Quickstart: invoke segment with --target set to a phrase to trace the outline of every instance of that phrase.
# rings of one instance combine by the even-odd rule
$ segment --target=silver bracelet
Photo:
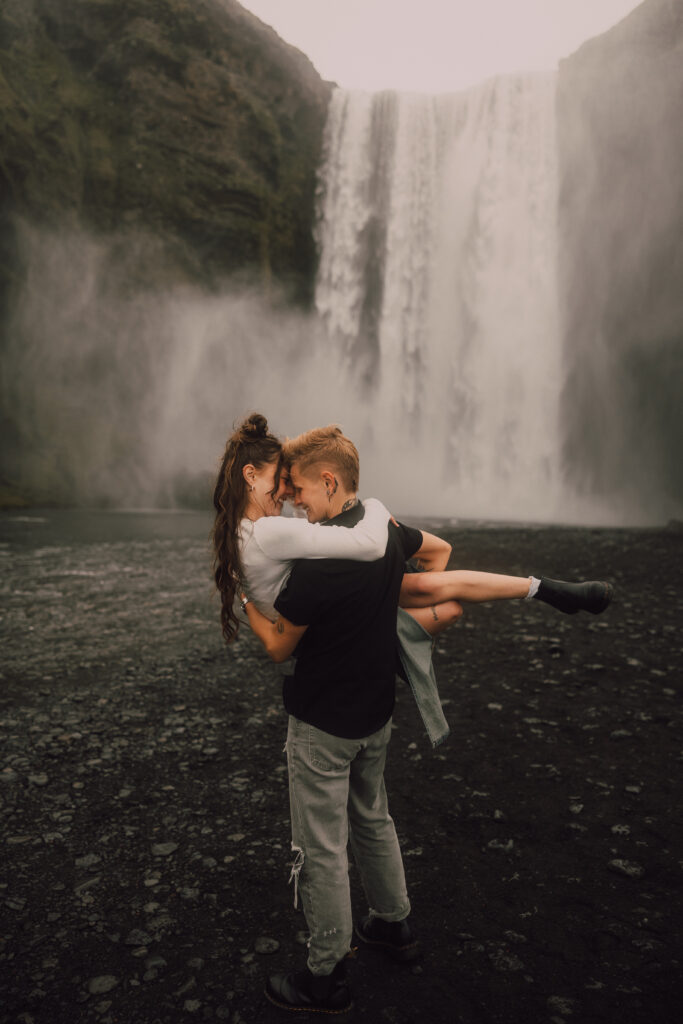
[[[246,596],[242,598],[240,604],[242,612],[246,609],[246,605],[248,604],[250,599]]]

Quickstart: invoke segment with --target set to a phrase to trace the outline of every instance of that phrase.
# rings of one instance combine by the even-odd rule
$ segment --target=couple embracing
[[[599,582],[577,583],[446,569],[452,547],[438,537],[396,522],[379,500],[358,500],[359,460],[355,446],[335,425],[315,430],[283,443],[269,431],[264,417],[254,413],[229,438],[215,488],[215,580],[221,596],[223,633],[230,643],[244,616],[272,659],[280,663],[295,655],[294,673],[284,679],[283,698],[289,717],[287,743],[295,905],[300,894],[310,935],[307,966],[301,971],[269,978],[265,992],[269,1000],[284,1009],[344,1014],[352,1005],[345,965],[353,936],[403,962],[420,955],[411,920],[401,852],[385,795],[384,770],[398,673],[410,683],[430,738],[435,745],[448,735],[430,661],[431,639],[463,613],[460,601],[536,598],[570,615],[580,610],[599,613],[610,603],[611,587]],[[353,927],[347,859],[349,841],[369,905],[369,915]],[[306,511],[307,520],[280,516],[285,499]],[[422,571],[407,571],[411,558]]]

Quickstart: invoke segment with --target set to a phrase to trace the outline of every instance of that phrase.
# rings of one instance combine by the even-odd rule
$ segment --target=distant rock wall
[[[22,277],[12,233],[16,214],[44,228],[77,227],[120,238],[124,250],[128,237],[135,236],[137,258],[129,273],[139,287],[183,280],[211,287],[229,274],[239,274],[264,286],[274,277],[295,301],[309,301],[315,270],[315,251],[312,237],[315,179],[331,85],[322,81],[308,59],[233,0],[4,0],[0,14],[0,217],[4,240],[0,248],[0,286],[6,299]]]
[[[671,515],[683,507],[683,460],[679,449],[683,435],[683,78],[683,2],[679,0],[647,0],[614,29],[584,45],[560,66],[558,101],[560,164],[560,257],[563,324],[568,373],[563,410],[568,427],[566,452],[568,467],[580,489],[607,496],[635,491],[646,501],[650,488],[667,496]]]

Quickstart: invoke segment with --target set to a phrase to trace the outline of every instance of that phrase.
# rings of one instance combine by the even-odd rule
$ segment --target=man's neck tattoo
[[[357,503],[358,499],[354,497],[347,500],[343,505],[341,511],[342,513],[354,507]]]

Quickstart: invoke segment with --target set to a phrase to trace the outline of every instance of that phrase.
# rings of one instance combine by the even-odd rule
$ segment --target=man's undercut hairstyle
[[[331,425],[321,428],[317,428],[306,432],[293,439],[288,439],[284,445],[284,459],[290,467],[294,464],[303,472],[308,472],[313,466],[329,467],[337,471],[346,490],[354,494],[358,491],[359,477],[359,457],[357,449],[351,440],[345,436],[337,425]]]

